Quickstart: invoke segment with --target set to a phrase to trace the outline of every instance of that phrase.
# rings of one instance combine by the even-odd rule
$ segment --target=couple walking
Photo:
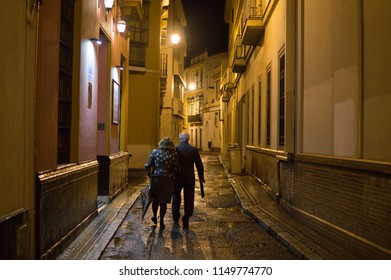
[[[197,149],[189,144],[189,134],[180,132],[179,137],[180,143],[176,148],[170,138],[165,137],[158,143],[158,148],[153,150],[150,155],[145,167],[148,174],[152,174],[151,183],[151,190],[153,217],[150,219],[157,225],[157,213],[160,205],[160,227],[165,229],[164,219],[167,209],[167,204],[170,204],[172,199],[172,213],[175,225],[179,223],[180,215],[180,209],[182,197],[181,195],[183,189],[184,207],[184,214],[182,218],[182,225],[184,229],[189,229],[189,218],[193,215],[194,207],[195,181],[194,164],[196,167],[200,182],[204,182],[204,167]]]

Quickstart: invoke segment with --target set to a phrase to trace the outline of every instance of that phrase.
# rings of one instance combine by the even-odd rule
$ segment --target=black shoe
[[[152,222],[156,225],[157,223],[157,218],[153,217],[151,217]]]

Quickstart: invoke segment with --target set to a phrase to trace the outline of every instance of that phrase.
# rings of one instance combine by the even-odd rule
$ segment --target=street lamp
[[[192,91],[196,89],[196,84],[194,82],[190,82],[189,85],[189,90]]]
[[[181,38],[177,33],[175,33],[171,35],[171,40],[172,44],[177,45],[179,42]]]

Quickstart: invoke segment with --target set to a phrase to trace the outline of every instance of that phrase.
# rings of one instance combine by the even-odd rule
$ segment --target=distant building
[[[364,258],[391,258],[391,219],[391,198],[389,194],[391,183],[391,131],[388,123],[391,118],[391,86],[388,80],[391,57],[388,47],[391,39],[386,30],[391,23],[391,19],[386,11],[391,11],[391,2],[384,0],[374,1],[246,0],[242,1],[226,0],[225,19],[230,26],[227,80],[222,85],[222,99],[227,102],[227,109],[223,116],[228,143],[232,147],[237,144],[241,150],[241,169],[252,174],[260,180],[271,195],[295,217],[325,235],[343,244],[350,250]]]
[[[179,143],[178,135],[182,130],[184,119],[183,105],[184,89],[184,72],[185,59],[187,51],[186,36],[186,29],[187,23],[181,0],[164,1],[169,3],[168,10],[162,13],[161,36],[160,52],[161,56],[162,66],[165,72],[161,77],[160,106],[160,138],[167,136],[171,138],[175,143]]]
[[[221,151],[222,138],[221,137],[220,100],[219,95],[221,79],[226,70],[227,64],[227,52],[222,53],[211,56],[208,56],[208,51],[191,59],[190,66],[185,69],[184,73],[186,85],[185,96],[185,110],[186,118],[184,130],[188,132],[190,136],[190,143],[203,151]]]
[[[130,33],[130,61],[128,114],[129,118],[127,126],[128,130],[127,149],[132,156],[128,167],[132,169],[142,169],[152,149],[156,148],[159,141],[163,136],[171,137],[175,143],[179,143],[178,136],[182,129],[184,121],[183,105],[184,85],[183,70],[186,53],[186,20],[181,1],[177,0],[144,1],[144,20],[132,29],[134,34]],[[180,39],[177,43],[172,39]]]

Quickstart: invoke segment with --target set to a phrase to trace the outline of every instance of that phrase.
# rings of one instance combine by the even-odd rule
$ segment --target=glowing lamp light
[[[176,34],[171,35],[171,41],[174,45],[178,44],[181,38],[178,34],[174,33]]]
[[[192,83],[189,83],[189,90],[193,91],[194,90],[196,89],[196,84],[194,82],[190,82]]]
[[[114,4],[114,0],[104,0],[104,4],[107,11],[107,12],[111,10]]]
[[[91,38],[90,40],[94,43],[98,44],[96,45],[101,45],[102,43],[102,41],[100,39],[96,38]]]
[[[123,33],[125,31],[126,27],[126,22],[123,20],[119,20],[117,24],[117,30],[119,33]]]

